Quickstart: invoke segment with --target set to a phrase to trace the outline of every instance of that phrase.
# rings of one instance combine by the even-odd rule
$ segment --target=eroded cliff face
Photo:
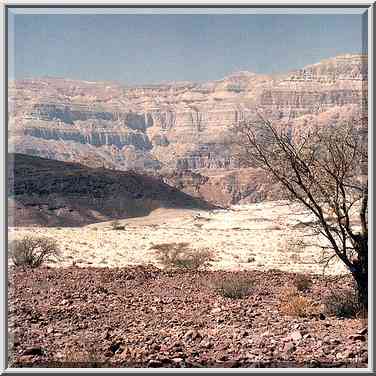
[[[9,90],[9,107],[10,115],[9,130],[10,150],[59,160],[80,162],[93,166],[102,166],[122,170],[133,169],[147,171],[152,174],[161,176],[188,192],[205,198],[223,204],[233,203],[246,199],[256,201],[268,196],[268,189],[255,172],[240,173],[231,148],[231,128],[240,121],[257,116],[255,111],[260,111],[271,121],[287,124],[296,132],[302,127],[324,125],[328,122],[345,121],[362,113],[367,107],[367,57],[362,55],[344,55],[321,62],[287,74],[275,76],[258,75],[250,72],[239,72],[228,76],[221,80],[201,83],[184,82],[138,87],[124,87],[114,83],[77,81],[51,78],[11,82]],[[198,181],[196,174],[203,176]]]

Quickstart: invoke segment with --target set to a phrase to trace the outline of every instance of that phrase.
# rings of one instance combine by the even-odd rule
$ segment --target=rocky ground
[[[299,292],[299,296],[312,302],[316,309],[306,317],[289,316],[283,309],[282,298],[294,283],[294,274],[272,271],[239,271],[165,272],[153,266],[138,266],[123,268],[101,268],[72,266],[59,268],[43,267],[30,270],[11,267],[9,280],[10,362],[12,367],[238,367],[367,367],[367,322],[360,318],[336,318],[324,313],[322,303],[328,293],[350,285],[348,277],[311,277],[312,285],[306,292]],[[222,296],[213,286],[227,279],[247,281],[251,287],[244,299],[234,299]]]

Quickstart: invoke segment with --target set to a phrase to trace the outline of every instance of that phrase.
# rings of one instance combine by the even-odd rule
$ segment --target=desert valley
[[[340,55],[286,74],[264,75],[243,71],[231,74],[220,80],[203,82],[169,82],[158,85],[128,86],[110,82],[94,82],[54,78],[26,79],[9,82],[8,214],[9,244],[30,237],[47,237],[57,243],[59,255],[37,268],[28,269],[18,266],[9,257],[9,282],[10,362],[17,367],[362,367],[367,367],[367,319],[353,311],[352,281],[347,266],[337,258],[329,260],[325,239],[312,231],[313,215],[300,202],[290,200],[281,187],[259,168],[242,166],[233,153],[233,127],[245,119],[256,120],[259,113],[282,129],[296,135],[308,129],[344,124],[363,117],[367,107],[367,55]],[[177,259],[186,252],[189,258]]]

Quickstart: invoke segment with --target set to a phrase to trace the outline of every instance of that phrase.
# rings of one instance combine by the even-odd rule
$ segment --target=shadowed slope
[[[200,199],[194,198],[166,184],[155,178],[138,174],[132,171],[118,171],[99,168],[91,168],[75,163],[70,163],[19,154],[9,154],[8,170],[9,174],[9,185],[8,189],[9,203],[9,224],[20,226],[40,225],[53,226],[78,226],[119,218],[137,217],[147,215],[153,210],[159,208],[210,209],[214,207]]]

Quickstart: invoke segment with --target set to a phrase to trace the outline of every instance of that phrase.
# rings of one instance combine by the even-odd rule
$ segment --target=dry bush
[[[345,289],[341,290],[335,290],[331,291],[328,295],[324,297],[323,301],[324,309],[324,313],[330,316],[344,317],[347,318],[356,317],[359,312],[360,314],[360,308],[355,290]]]
[[[279,296],[280,294],[280,300],[287,300],[291,298],[292,297],[299,295],[297,288],[295,286],[287,285],[281,289]]]
[[[11,257],[14,265],[19,266],[28,266],[33,268],[38,267],[46,261],[52,261],[60,258],[61,253],[60,252],[57,242],[53,239],[46,237],[40,237],[26,236],[19,240],[13,240],[9,247]]]
[[[121,225],[119,221],[117,220],[115,220],[110,223],[110,224],[112,228],[112,230],[125,230],[125,225]]]
[[[253,289],[254,283],[252,280],[247,279],[236,276],[232,276],[221,280],[212,281],[211,286],[217,293],[224,297],[234,299],[241,299],[246,297],[250,295]]]
[[[210,261],[212,261],[212,252],[207,249],[200,249],[194,250],[189,247],[189,243],[182,242],[180,243],[165,243],[154,245],[150,248],[156,251],[157,255],[157,260],[162,264],[164,268],[169,270],[174,269],[192,270],[195,271],[202,269],[208,266]]]
[[[287,316],[306,317],[313,315],[318,313],[318,308],[317,304],[307,297],[300,295],[296,287],[288,287],[281,291],[279,309],[282,314]]]
[[[313,303],[312,300],[306,297],[298,295],[293,297],[288,301],[282,301],[280,304],[280,312],[286,316],[307,317],[313,315],[317,313],[317,309],[316,304]]]
[[[298,276],[297,274],[293,281],[294,285],[298,291],[303,291],[301,292],[307,291],[311,288],[312,284],[312,281],[310,277],[306,275],[300,274]]]

